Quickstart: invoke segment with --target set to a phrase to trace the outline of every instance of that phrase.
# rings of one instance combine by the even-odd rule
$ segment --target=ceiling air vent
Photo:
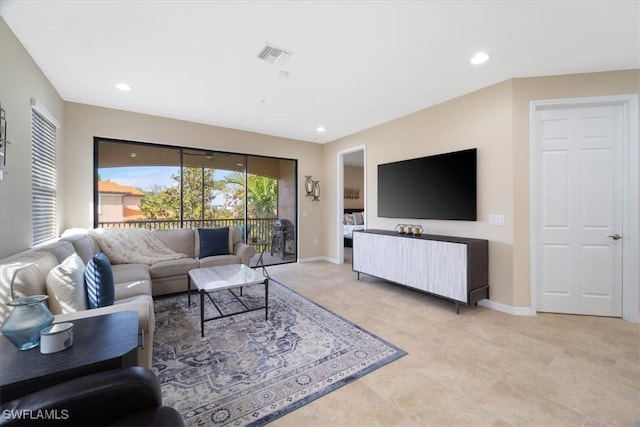
[[[291,53],[282,49],[267,44],[258,55],[258,58],[270,63],[277,65],[281,65],[287,60]]]

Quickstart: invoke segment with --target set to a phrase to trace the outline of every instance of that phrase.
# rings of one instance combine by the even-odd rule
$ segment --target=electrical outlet
[[[492,214],[490,215],[489,216],[489,224],[491,225],[504,226],[505,224],[505,216],[503,215],[496,214]]]

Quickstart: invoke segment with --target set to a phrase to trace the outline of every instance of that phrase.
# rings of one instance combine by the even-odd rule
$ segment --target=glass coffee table
[[[205,322],[240,314],[265,309],[265,320],[268,320],[268,284],[269,278],[262,273],[243,264],[232,264],[228,265],[194,269],[190,270],[188,274],[188,304],[190,305],[191,288],[192,284],[198,290],[200,297],[201,335],[204,338],[204,324]],[[251,285],[253,284],[263,284],[265,292],[265,304],[263,307],[249,308],[239,297],[233,290],[233,288],[240,288],[240,297],[242,293],[243,286]],[[228,290],[242,305],[246,309],[228,314],[223,314],[219,307],[209,293],[219,290]],[[209,318],[205,318],[204,302],[205,294],[218,312],[219,316]]]

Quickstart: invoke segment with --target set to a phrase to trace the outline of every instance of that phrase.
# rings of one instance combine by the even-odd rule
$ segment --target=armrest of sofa
[[[162,408],[162,399],[160,383],[151,370],[140,367],[127,368],[102,372],[70,380],[3,404],[0,413],[0,425],[109,425],[130,416],[156,410]],[[51,419],[44,417],[40,419],[20,418],[20,414],[37,415],[40,411],[58,415],[58,418]],[[172,410],[171,413],[163,412],[163,417],[173,416],[174,425],[184,425],[178,413]]]
[[[139,330],[143,330],[147,334],[153,333],[155,329],[155,318],[153,308],[153,299],[149,296],[139,296],[127,299],[110,306],[93,309],[79,311],[71,313],[55,315],[54,322],[66,322],[96,316],[124,311],[134,311],[138,312]]]
[[[256,249],[251,246],[241,242],[239,242],[234,245],[234,255],[240,257],[243,264],[248,265],[251,258],[256,254]]]
[[[112,306],[86,310],[66,314],[54,315],[54,322],[72,321],[78,319],[124,311],[134,311],[138,312],[139,332],[142,331],[142,346],[138,346],[138,363],[143,366],[150,368],[152,365],[152,354],[153,340],[155,328],[155,317],[152,296],[137,296],[118,301]]]

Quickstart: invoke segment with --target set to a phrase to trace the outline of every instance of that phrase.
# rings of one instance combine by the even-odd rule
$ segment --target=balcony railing
[[[98,222],[98,228],[142,228],[151,230],[158,229],[194,228],[207,227],[217,227],[240,226],[244,226],[244,220],[236,219],[208,219],[204,220],[196,219],[191,219],[187,220],[147,220],[116,222]],[[250,229],[248,240],[250,241],[271,242],[274,229],[274,224],[277,218],[264,218],[260,219],[248,219],[247,223]]]

